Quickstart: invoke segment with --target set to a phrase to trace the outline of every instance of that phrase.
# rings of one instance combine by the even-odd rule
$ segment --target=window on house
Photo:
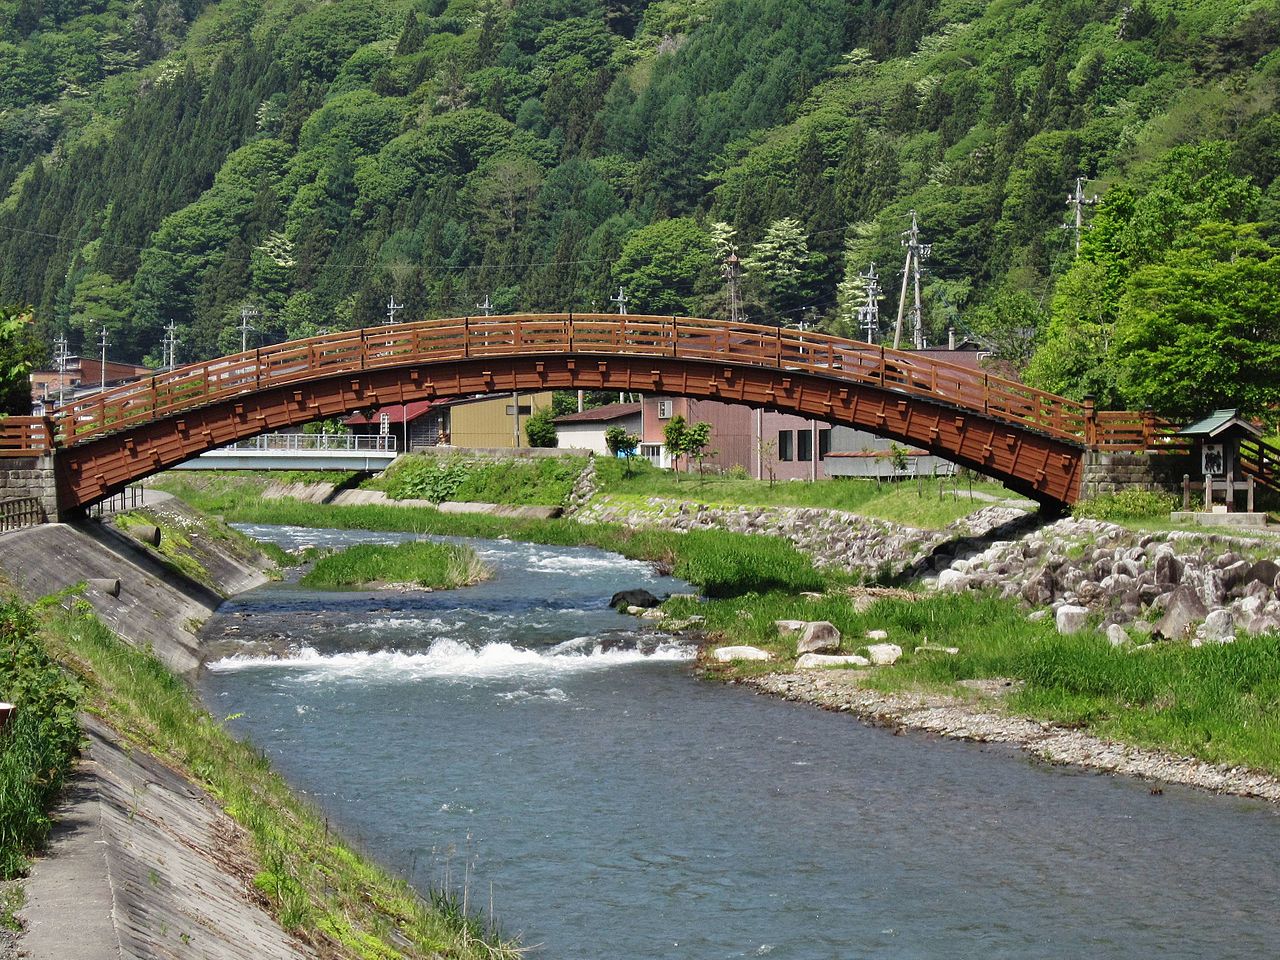
[[[812,460],[813,453],[812,444],[812,432],[809,428],[797,431],[797,460],[801,462],[808,462]]]
[[[670,419],[673,414],[673,402],[670,400],[659,400],[657,404],[658,411],[657,415],[659,419]]]
[[[819,461],[825,460],[831,450],[831,428],[818,430],[818,457]]]
[[[532,411],[531,405],[520,404],[519,409],[519,415],[524,416],[531,415]],[[513,404],[507,404],[505,410],[507,416],[512,416],[515,408]]]
[[[793,431],[783,430],[778,432],[777,450],[778,460],[782,462],[790,462],[793,458]]]

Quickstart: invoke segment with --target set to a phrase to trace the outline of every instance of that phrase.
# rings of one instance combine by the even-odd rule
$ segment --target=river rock
[[[871,663],[877,666],[893,665],[902,655],[902,650],[900,646],[890,643],[871,644],[867,648],[867,654]]]
[[[1118,624],[1112,624],[1107,627],[1106,634],[1108,640],[1113,647],[1121,646],[1128,642],[1129,638],[1128,633],[1124,627]]]
[[[789,637],[801,633],[806,625],[806,621],[794,620],[775,620],[775,626],[780,637]]]
[[[870,630],[865,633],[865,638],[869,640],[878,642],[888,640],[888,632],[882,629],[873,629],[875,630]]]
[[[945,647],[938,645],[926,643],[915,647],[915,654],[934,653],[940,653],[952,656],[958,655],[960,651],[958,647]]]
[[[662,603],[660,599],[650,592],[641,588],[616,592],[608,603],[612,607],[638,607],[646,609],[656,607]]]
[[[1169,594],[1165,602],[1164,614],[1155,627],[1155,632],[1166,639],[1177,640],[1185,638],[1193,625],[1207,617],[1208,611],[1197,589],[1190,584],[1183,584]]]
[[[960,571],[948,568],[941,571],[937,577],[936,586],[939,591],[950,592],[957,592],[967,589],[970,579]]]
[[[745,645],[721,647],[714,650],[714,658],[720,662],[728,662],[736,660],[753,661],[765,661],[773,659],[772,654],[757,647]]]
[[[1049,615],[1049,611],[1046,609],[1040,609],[1034,611],[1028,615],[1027,619],[1032,622],[1037,622],[1046,619]]]
[[[1177,586],[1181,581],[1183,573],[1183,565],[1173,553],[1171,547],[1168,552],[1163,552],[1157,555],[1154,567],[1155,583],[1165,586]]]
[[[1065,635],[1079,633],[1085,628],[1089,615],[1089,609],[1079,605],[1065,604],[1056,610],[1055,621],[1058,632]]]
[[[826,621],[814,621],[805,624],[797,642],[797,653],[833,653],[839,650],[841,639],[840,631],[832,624]]]
[[[1209,612],[1200,631],[1203,638],[1207,641],[1222,643],[1229,643],[1235,640],[1235,626],[1234,619],[1230,611],[1225,609],[1217,609]]]
[[[796,670],[816,669],[834,667],[863,667],[871,665],[871,661],[859,655],[827,655],[815,653],[805,653],[796,662]]]

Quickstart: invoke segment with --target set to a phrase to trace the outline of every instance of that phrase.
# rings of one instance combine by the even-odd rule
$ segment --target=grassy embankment
[[[407,584],[433,589],[452,589],[473,585],[492,577],[492,569],[481,561],[472,548],[459,544],[416,541],[393,545],[359,544],[320,558],[301,580],[301,585],[324,589],[335,589]]]
[[[629,468],[621,461],[608,458],[596,458],[601,491],[617,502],[641,506],[646,498],[655,497],[697,501],[711,505],[816,507],[839,510],[924,529],[940,528],[990,503],[988,498],[1021,499],[999,483],[953,478],[910,480],[882,483],[865,479],[830,479],[811,482],[753,480],[728,473],[699,475],[695,472],[677,477],[672,472],[660,470],[645,461],[633,461]]]
[[[373,505],[340,507],[289,500],[264,501],[257,495],[262,485],[244,477],[223,477],[207,474],[197,480],[185,475],[168,475],[156,483],[198,509],[224,517],[226,521],[346,529],[402,531],[449,536],[515,540],[561,546],[591,546],[655,564],[661,569],[698,586],[709,596],[735,595],[747,592],[819,590],[829,583],[844,582],[844,578],[815,570],[810,560],[781,538],[698,530],[687,534],[651,529],[635,530],[612,524],[584,524],[562,520],[530,520],[474,515],[448,515],[431,509]]]
[[[408,885],[370,862],[331,833],[323,817],[297,798],[254,748],[233,738],[198,704],[193,693],[150,654],[123,644],[79,602],[72,599],[70,611],[52,601],[33,608],[10,601],[0,607],[0,637],[6,657],[0,665],[0,689],[22,707],[0,754],[0,845],[6,875],[23,868],[24,858],[48,831],[45,810],[68,766],[79,737],[74,710],[77,701],[122,734],[131,745],[155,755],[209,790],[231,817],[246,829],[258,860],[258,873],[248,879],[261,891],[281,925],[326,956],[383,960],[452,957],[475,960],[518,956],[513,945],[502,940],[491,921],[463,914],[460,891],[441,891],[425,902]],[[69,667],[73,678],[58,670],[55,660]]]
[[[203,539],[219,542],[229,553],[251,563],[262,554],[278,567],[297,564],[298,558],[273,543],[257,541],[228,526],[223,520],[215,516],[203,515],[178,518],[169,516],[153,509],[142,508],[117,515],[113,521],[120,530],[132,534],[150,525],[159,528],[161,535],[160,545],[154,549],[171,568],[205,586],[216,591],[216,584],[201,560],[200,551],[194,542]]]
[[[778,638],[775,619],[830,620],[845,636],[842,652],[851,653],[866,645],[865,632],[882,628],[905,653],[894,667],[871,669],[860,682],[884,690],[926,689],[972,698],[977,694],[956,684],[961,680],[1002,678],[1018,681],[997,709],[1087,729],[1102,736],[1233,765],[1244,765],[1280,775],[1280,637],[1239,638],[1234,644],[1194,647],[1165,641],[1143,651],[1114,647],[1096,630],[1066,637],[1058,634],[1051,619],[1032,623],[1016,604],[988,595],[927,595],[914,600],[882,598],[860,613],[847,596],[831,594],[816,602],[778,593],[695,604],[680,600],[669,601],[665,608],[673,617],[704,614],[707,628],[732,643],[751,643],[772,651],[779,660],[771,663],[744,662],[709,668],[716,674],[731,676],[787,669],[796,656],[794,639]],[[924,644],[959,648],[959,655],[914,650]]]
[[[858,479],[827,479],[812,483],[756,481],[733,473],[684,474],[679,477],[639,459],[628,465],[614,458],[600,457],[596,459],[599,488],[613,503],[643,509],[648,497],[694,501],[711,505],[816,507],[843,510],[878,519],[925,528],[943,527],[990,502],[988,498],[1017,498],[1000,484],[987,481],[950,478],[911,480],[889,483]],[[383,475],[363,483],[364,488],[382,490],[392,499],[448,500],[519,505],[558,505],[564,502],[587,461],[576,456],[500,461],[471,460],[462,455],[446,457],[411,455],[401,459]]]

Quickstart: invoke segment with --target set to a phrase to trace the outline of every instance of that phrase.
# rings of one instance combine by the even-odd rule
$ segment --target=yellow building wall
[[[450,444],[457,447],[510,449],[514,447],[513,417],[510,411],[514,401],[509,393],[478,401],[454,405],[450,411]],[[534,394],[523,394],[519,397],[520,415],[520,446],[528,446],[526,423],[528,415],[552,406],[552,393],[548,391]],[[523,413],[527,406],[530,414]]]

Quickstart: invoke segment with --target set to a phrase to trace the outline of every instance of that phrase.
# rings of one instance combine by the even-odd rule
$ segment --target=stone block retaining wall
[[[39,500],[49,521],[56,521],[59,516],[56,476],[53,457],[0,459],[0,502],[13,499],[32,498]]]

